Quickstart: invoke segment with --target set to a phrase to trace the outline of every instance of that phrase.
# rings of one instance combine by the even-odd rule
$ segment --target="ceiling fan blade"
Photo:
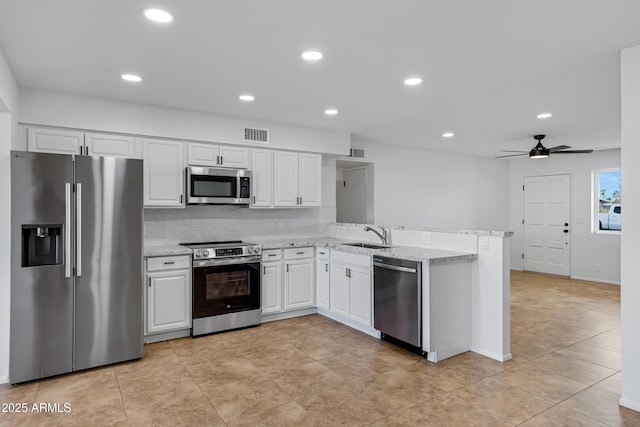
[[[507,155],[497,156],[494,158],[499,158],[512,157],[519,156],[528,155],[528,152],[523,152],[525,153],[519,154]]]
[[[552,153],[571,148],[570,146],[562,145],[558,145],[560,146],[550,147],[549,150]]]
[[[570,154],[587,153],[591,153],[595,150],[591,149],[588,149],[590,150],[567,150],[554,152],[553,154]]]
[[[516,150],[500,150],[501,152],[505,152],[522,153],[527,153],[530,151]]]

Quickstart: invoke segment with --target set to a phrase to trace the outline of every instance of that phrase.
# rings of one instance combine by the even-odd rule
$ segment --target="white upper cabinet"
[[[86,133],[77,131],[43,128],[27,128],[27,151],[65,154],[103,156],[142,159],[142,151],[140,139],[132,136],[101,133]]]
[[[251,156],[252,174],[251,189],[252,193],[251,204],[252,207],[273,207],[273,153],[271,150],[253,149]]]
[[[83,154],[84,142],[84,132],[55,129],[41,128],[27,128],[27,151],[62,154]]]
[[[274,152],[274,206],[284,207],[287,206],[295,207],[306,206],[321,206],[321,189],[322,157],[318,154],[283,152]]]
[[[305,153],[299,153],[299,188],[300,204],[303,206],[321,206],[321,190],[322,162],[322,155]]]
[[[299,176],[298,172],[299,166],[299,154],[292,152],[280,152],[276,151],[274,154],[274,206],[299,206],[299,187],[298,182]]]
[[[184,207],[184,188],[185,170],[184,157],[185,143],[178,141],[143,139],[144,176],[144,207]]]
[[[142,145],[139,138],[135,138],[130,136],[93,133],[85,133],[85,144],[86,150],[85,154],[97,156],[104,156],[142,159]]]
[[[249,168],[249,149],[245,147],[234,146],[220,145],[220,167],[237,168],[242,169]]]
[[[194,166],[205,166],[220,167],[237,168],[241,169],[249,167],[249,149],[245,147],[230,146],[201,143],[187,143],[187,154],[188,164]]]

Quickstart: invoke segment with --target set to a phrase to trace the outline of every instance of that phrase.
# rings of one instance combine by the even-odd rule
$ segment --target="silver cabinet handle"
[[[184,203],[183,202],[183,196],[181,193],[180,198],[180,204]]]
[[[82,184],[77,182],[76,187],[76,213],[77,217],[76,222],[76,274],[79,278],[82,273]]]
[[[286,267],[286,271],[288,274],[289,270],[289,264],[287,264]]]
[[[297,255],[303,255],[306,253],[304,252],[296,252]]]
[[[165,264],[163,265],[171,265],[175,264],[175,261],[168,261],[163,263]]]
[[[71,277],[71,213],[72,206],[71,208],[71,183],[65,183],[65,250],[65,277]]]
[[[253,199],[253,204],[257,203],[256,202],[256,197],[254,194]]]
[[[328,266],[330,265],[326,264],[325,265],[325,272],[328,272]]]
[[[150,276],[148,279],[148,286],[151,287],[152,283],[152,279]]]
[[[300,197],[300,205],[304,204],[303,203],[303,199],[301,195]]]
[[[220,165],[223,165],[223,156],[220,156]]]
[[[220,156],[218,155],[216,160],[216,164],[220,165]]]
[[[266,266],[263,266],[263,275],[266,275]]]
[[[268,254],[269,257],[277,256],[277,254]]]

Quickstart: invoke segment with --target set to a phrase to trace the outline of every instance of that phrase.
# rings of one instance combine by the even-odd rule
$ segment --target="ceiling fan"
[[[539,135],[534,135],[534,138],[537,142],[536,146],[529,151],[505,150],[499,150],[503,152],[510,152],[519,153],[521,154],[516,154],[497,156],[496,158],[510,157],[527,155],[533,159],[546,158],[550,156],[550,154],[568,154],[593,153],[593,149],[585,150],[566,150],[572,147],[564,145],[548,148],[544,147],[541,142],[545,137],[545,135],[541,134]]]

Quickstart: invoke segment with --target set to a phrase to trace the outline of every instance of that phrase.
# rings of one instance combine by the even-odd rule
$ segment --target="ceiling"
[[[546,144],[599,149],[620,147],[620,49],[640,44],[640,2],[636,0],[541,0],[535,1],[489,0],[480,1],[374,0],[273,0],[265,1],[233,0],[57,0],[0,0],[0,45],[21,87],[47,89],[226,115],[250,117],[286,123],[352,132],[353,141],[364,140],[490,157],[498,155],[500,149],[525,150],[535,146],[532,134],[547,133]],[[176,21],[165,26],[145,20],[142,10],[153,5],[173,12]],[[325,57],[317,63],[306,63],[299,55],[310,48],[322,51]],[[136,72],[145,79],[137,85],[120,80],[121,73]],[[416,75],[424,79],[418,87],[405,87],[403,79]],[[251,104],[237,100],[242,92],[257,97]],[[338,116],[324,116],[325,108],[338,108]],[[554,117],[544,120],[535,118],[541,112],[552,112]],[[446,140],[440,135],[449,130],[456,135]]]

